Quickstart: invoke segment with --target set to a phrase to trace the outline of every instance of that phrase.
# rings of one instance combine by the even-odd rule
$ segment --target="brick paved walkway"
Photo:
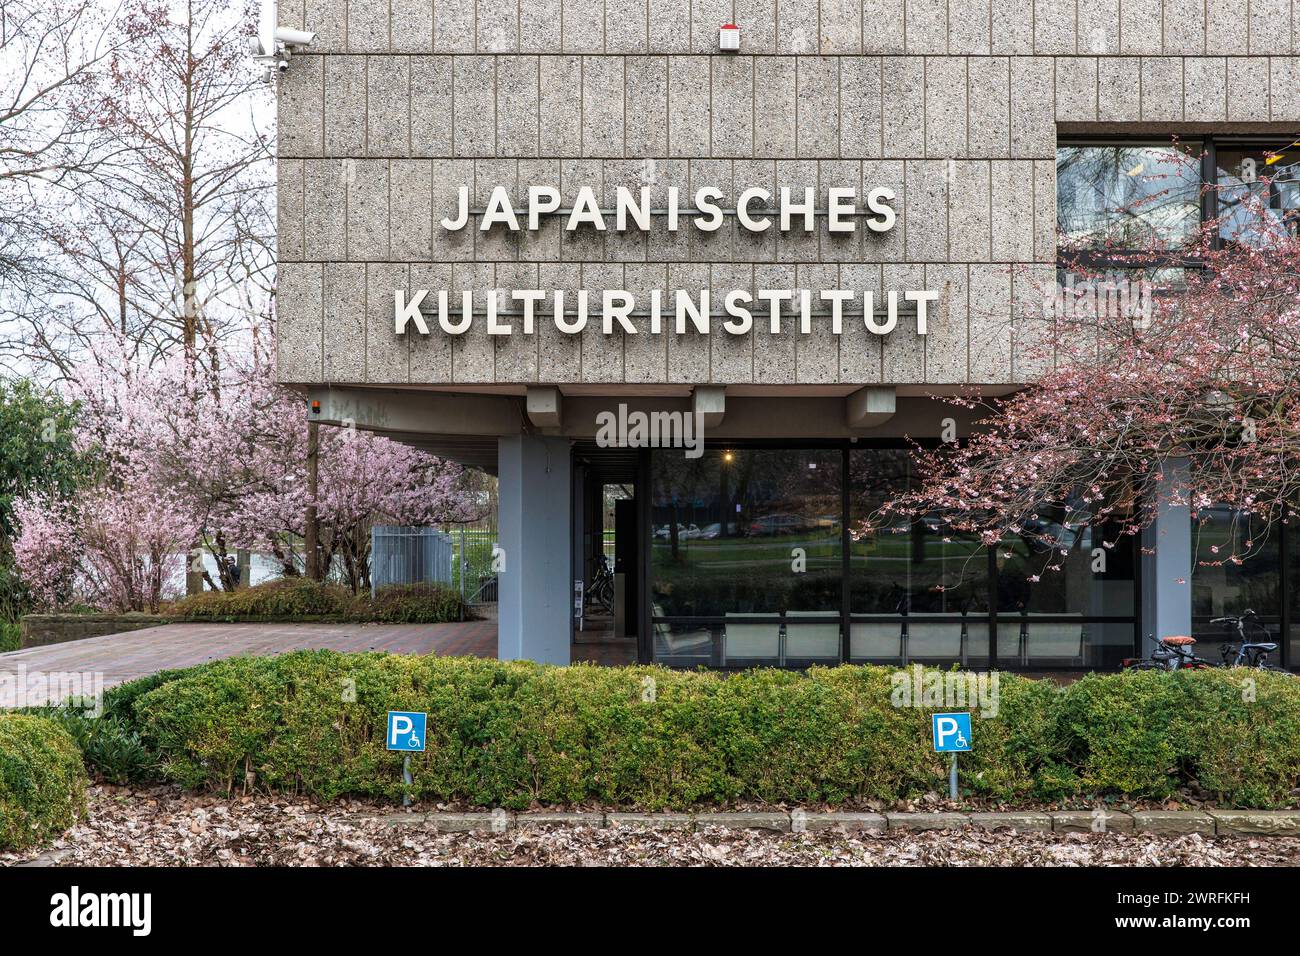
[[[495,619],[436,625],[306,624],[173,624],[0,654],[0,673],[17,674],[23,666],[27,673],[79,672],[102,673],[105,688],[164,669],[192,666],[212,659],[243,655],[269,655],[300,649],[331,649],[341,651],[377,650],[398,653],[495,657],[498,625]]]

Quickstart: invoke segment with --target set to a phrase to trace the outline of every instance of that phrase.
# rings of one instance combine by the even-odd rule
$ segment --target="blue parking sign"
[[[424,751],[427,719],[427,714],[416,712],[401,712],[389,711],[387,715],[387,749],[393,751]]]
[[[967,713],[932,714],[932,732],[935,752],[966,752],[971,750],[971,715]]]

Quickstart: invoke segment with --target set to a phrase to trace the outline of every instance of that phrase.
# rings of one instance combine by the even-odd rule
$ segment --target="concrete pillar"
[[[545,663],[566,664],[570,662],[573,593],[572,528],[571,456],[568,439],[531,435],[521,435],[498,438],[499,516],[499,539],[505,554],[505,569],[499,576],[498,653],[499,659],[529,659]]]
[[[1184,479],[1189,465],[1185,459],[1166,461],[1156,501],[1151,504],[1156,510],[1155,518],[1142,534],[1142,579],[1143,653],[1153,650],[1155,638],[1191,634],[1192,531],[1189,507],[1171,505],[1167,493],[1175,486],[1186,487]]]

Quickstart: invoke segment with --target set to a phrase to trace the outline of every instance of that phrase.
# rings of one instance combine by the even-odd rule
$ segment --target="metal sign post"
[[[932,736],[935,753],[950,753],[949,782],[949,798],[957,801],[959,793],[957,770],[957,753],[971,751],[972,727],[970,713],[932,714]]]
[[[410,767],[410,752],[424,752],[426,747],[427,714],[420,712],[404,712],[388,711],[387,716],[387,725],[386,738],[388,750],[404,752],[403,767],[403,781],[406,787],[403,793],[403,806],[411,805],[410,788],[413,784],[413,778]]]
[[[584,630],[585,603],[584,598],[584,582],[582,578],[574,579],[574,615],[577,622],[577,627],[580,632]]]

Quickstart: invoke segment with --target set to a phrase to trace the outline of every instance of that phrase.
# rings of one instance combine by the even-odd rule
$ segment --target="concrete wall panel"
[[[280,375],[287,381],[490,383],[1002,384],[1033,373],[1024,349],[1012,350],[1013,301],[1025,306],[1025,275],[1055,258],[1055,152],[1058,123],[1122,124],[1121,131],[1164,135],[1177,124],[1300,124],[1300,69],[1292,0],[989,0],[393,0],[372,4],[303,0],[281,6],[282,23],[317,31],[318,41],[279,78]],[[944,305],[925,340],[900,330],[881,340],[851,321],[841,334],[773,335],[760,314],[750,335],[562,335],[544,320],[533,337],[438,336],[395,339],[384,319],[393,287],[507,289],[522,284],[596,292],[614,282],[646,298],[652,289],[800,288],[943,287]],[[609,204],[620,187],[647,188],[657,209],[675,186],[685,202],[703,184],[724,188],[728,207],[746,187],[814,189],[822,205],[832,187],[892,188],[898,222],[892,233],[831,235],[821,217],[814,232],[751,233],[730,219],[715,233],[701,234],[687,217],[674,233],[659,219],[649,234],[564,228],[560,217],[545,218],[539,233],[442,229],[462,183],[480,208],[500,184],[522,205],[529,185],[552,185],[569,207],[584,185]],[[718,27],[730,19],[742,28],[740,54],[718,53]]]

